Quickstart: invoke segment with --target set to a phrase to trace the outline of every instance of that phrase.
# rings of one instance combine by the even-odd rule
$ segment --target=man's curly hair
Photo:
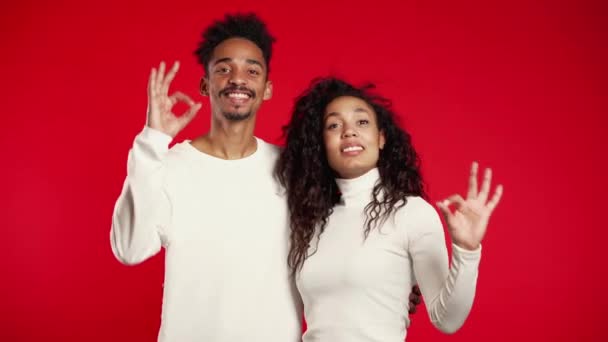
[[[270,72],[270,62],[272,55],[272,46],[275,41],[275,39],[269,32],[264,22],[255,13],[238,13],[236,14],[226,14],[223,20],[217,20],[202,33],[202,39],[194,53],[207,74],[209,73],[208,65],[212,57],[214,49],[225,40],[232,38],[241,38],[249,40],[258,46],[262,52],[265,60],[267,71]]]
[[[372,193],[373,199],[365,208],[366,220],[363,232],[366,238],[371,230],[382,225],[389,216],[407,203],[407,196],[425,196],[419,158],[412,144],[410,135],[396,124],[390,101],[371,92],[375,85],[370,84],[357,88],[337,78],[320,78],[312,81],[311,85],[296,99],[290,122],[283,129],[286,146],[282,151],[275,169],[275,176],[286,189],[291,229],[288,263],[293,276],[300,270],[308,254],[308,248],[317,228],[322,233],[335,206],[340,200],[340,192],[335,181],[336,173],[329,166],[324,145],[323,134],[324,113],[328,104],[338,97],[351,96],[365,101],[375,112],[379,129],[385,136],[386,143],[380,152],[377,166],[381,179],[374,187]]]

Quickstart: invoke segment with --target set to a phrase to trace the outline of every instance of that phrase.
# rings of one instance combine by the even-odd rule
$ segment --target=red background
[[[112,256],[109,243],[111,212],[125,176],[126,154],[135,135],[144,126],[148,69],[162,60],[183,62],[173,87],[195,96],[202,72],[192,55],[202,29],[226,11],[255,10],[265,19],[278,40],[271,75],[276,95],[258,113],[257,135],[279,143],[280,127],[285,123],[294,97],[316,76],[333,73],[355,82],[376,81],[380,92],[393,100],[423,159],[423,169],[433,200],[465,190],[468,168],[472,159],[495,168],[495,179],[506,186],[503,201],[495,213],[484,246],[477,298],[467,323],[455,336],[446,336],[433,329],[424,310],[414,316],[408,341],[608,341],[605,319],[608,302],[605,265],[607,173],[605,141],[608,109],[608,7],[604,1],[304,1],[293,3],[241,0],[218,2],[188,1],[125,1],[84,2],[74,1],[25,2],[0,4],[2,168],[2,228],[0,341],[155,341],[161,310],[163,259],[160,255],[137,267],[122,266]],[[200,115],[177,139],[196,136],[209,128],[208,101]]]

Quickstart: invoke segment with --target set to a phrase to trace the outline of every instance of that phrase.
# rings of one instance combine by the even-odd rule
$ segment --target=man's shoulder
[[[189,154],[189,149],[193,148],[190,144],[190,140],[184,140],[186,141],[179,142],[170,147],[169,150],[168,156],[178,159],[185,156]]]
[[[278,158],[279,154],[281,153],[282,147],[279,146],[268,142],[261,138],[256,136],[256,137],[260,151],[264,152],[270,155],[275,158]]]

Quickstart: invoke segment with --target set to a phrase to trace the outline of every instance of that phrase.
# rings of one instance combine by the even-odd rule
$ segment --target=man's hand
[[[179,68],[179,61],[175,63],[165,76],[165,63],[161,62],[158,70],[152,68],[149,78],[148,87],[148,98],[147,125],[152,128],[174,137],[193,119],[201,107],[201,103],[196,103],[188,96],[180,92],[176,92],[169,96],[168,93],[169,87]],[[172,111],[173,107],[178,102],[182,102],[186,104],[190,107],[186,112],[179,116],[175,115]]]
[[[474,250],[478,248],[486,232],[488,223],[491,215],[493,211],[498,204],[502,195],[503,189],[502,185],[498,185],[491,199],[488,201],[490,190],[492,173],[490,168],[485,170],[481,188],[478,192],[478,182],[477,177],[478,164],[474,162],[471,168],[468,191],[466,200],[457,194],[450,196],[445,200],[436,204],[443,214],[448,226],[448,229],[453,243],[462,248],[469,250]],[[456,211],[452,212],[448,206],[454,205]]]

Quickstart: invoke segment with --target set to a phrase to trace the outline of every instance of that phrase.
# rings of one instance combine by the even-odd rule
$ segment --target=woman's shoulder
[[[405,209],[406,212],[415,213],[421,214],[436,213],[435,209],[427,200],[420,196],[407,196],[406,199],[406,205],[401,209]]]
[[[437,211],[434,206],[430,204],[427,200],[419,196],[408,196],[406,204],[396,212],[395,217],[399,226],[408,227],[408,226],[421,227],[427,227],[430,225],[442,225]]]

